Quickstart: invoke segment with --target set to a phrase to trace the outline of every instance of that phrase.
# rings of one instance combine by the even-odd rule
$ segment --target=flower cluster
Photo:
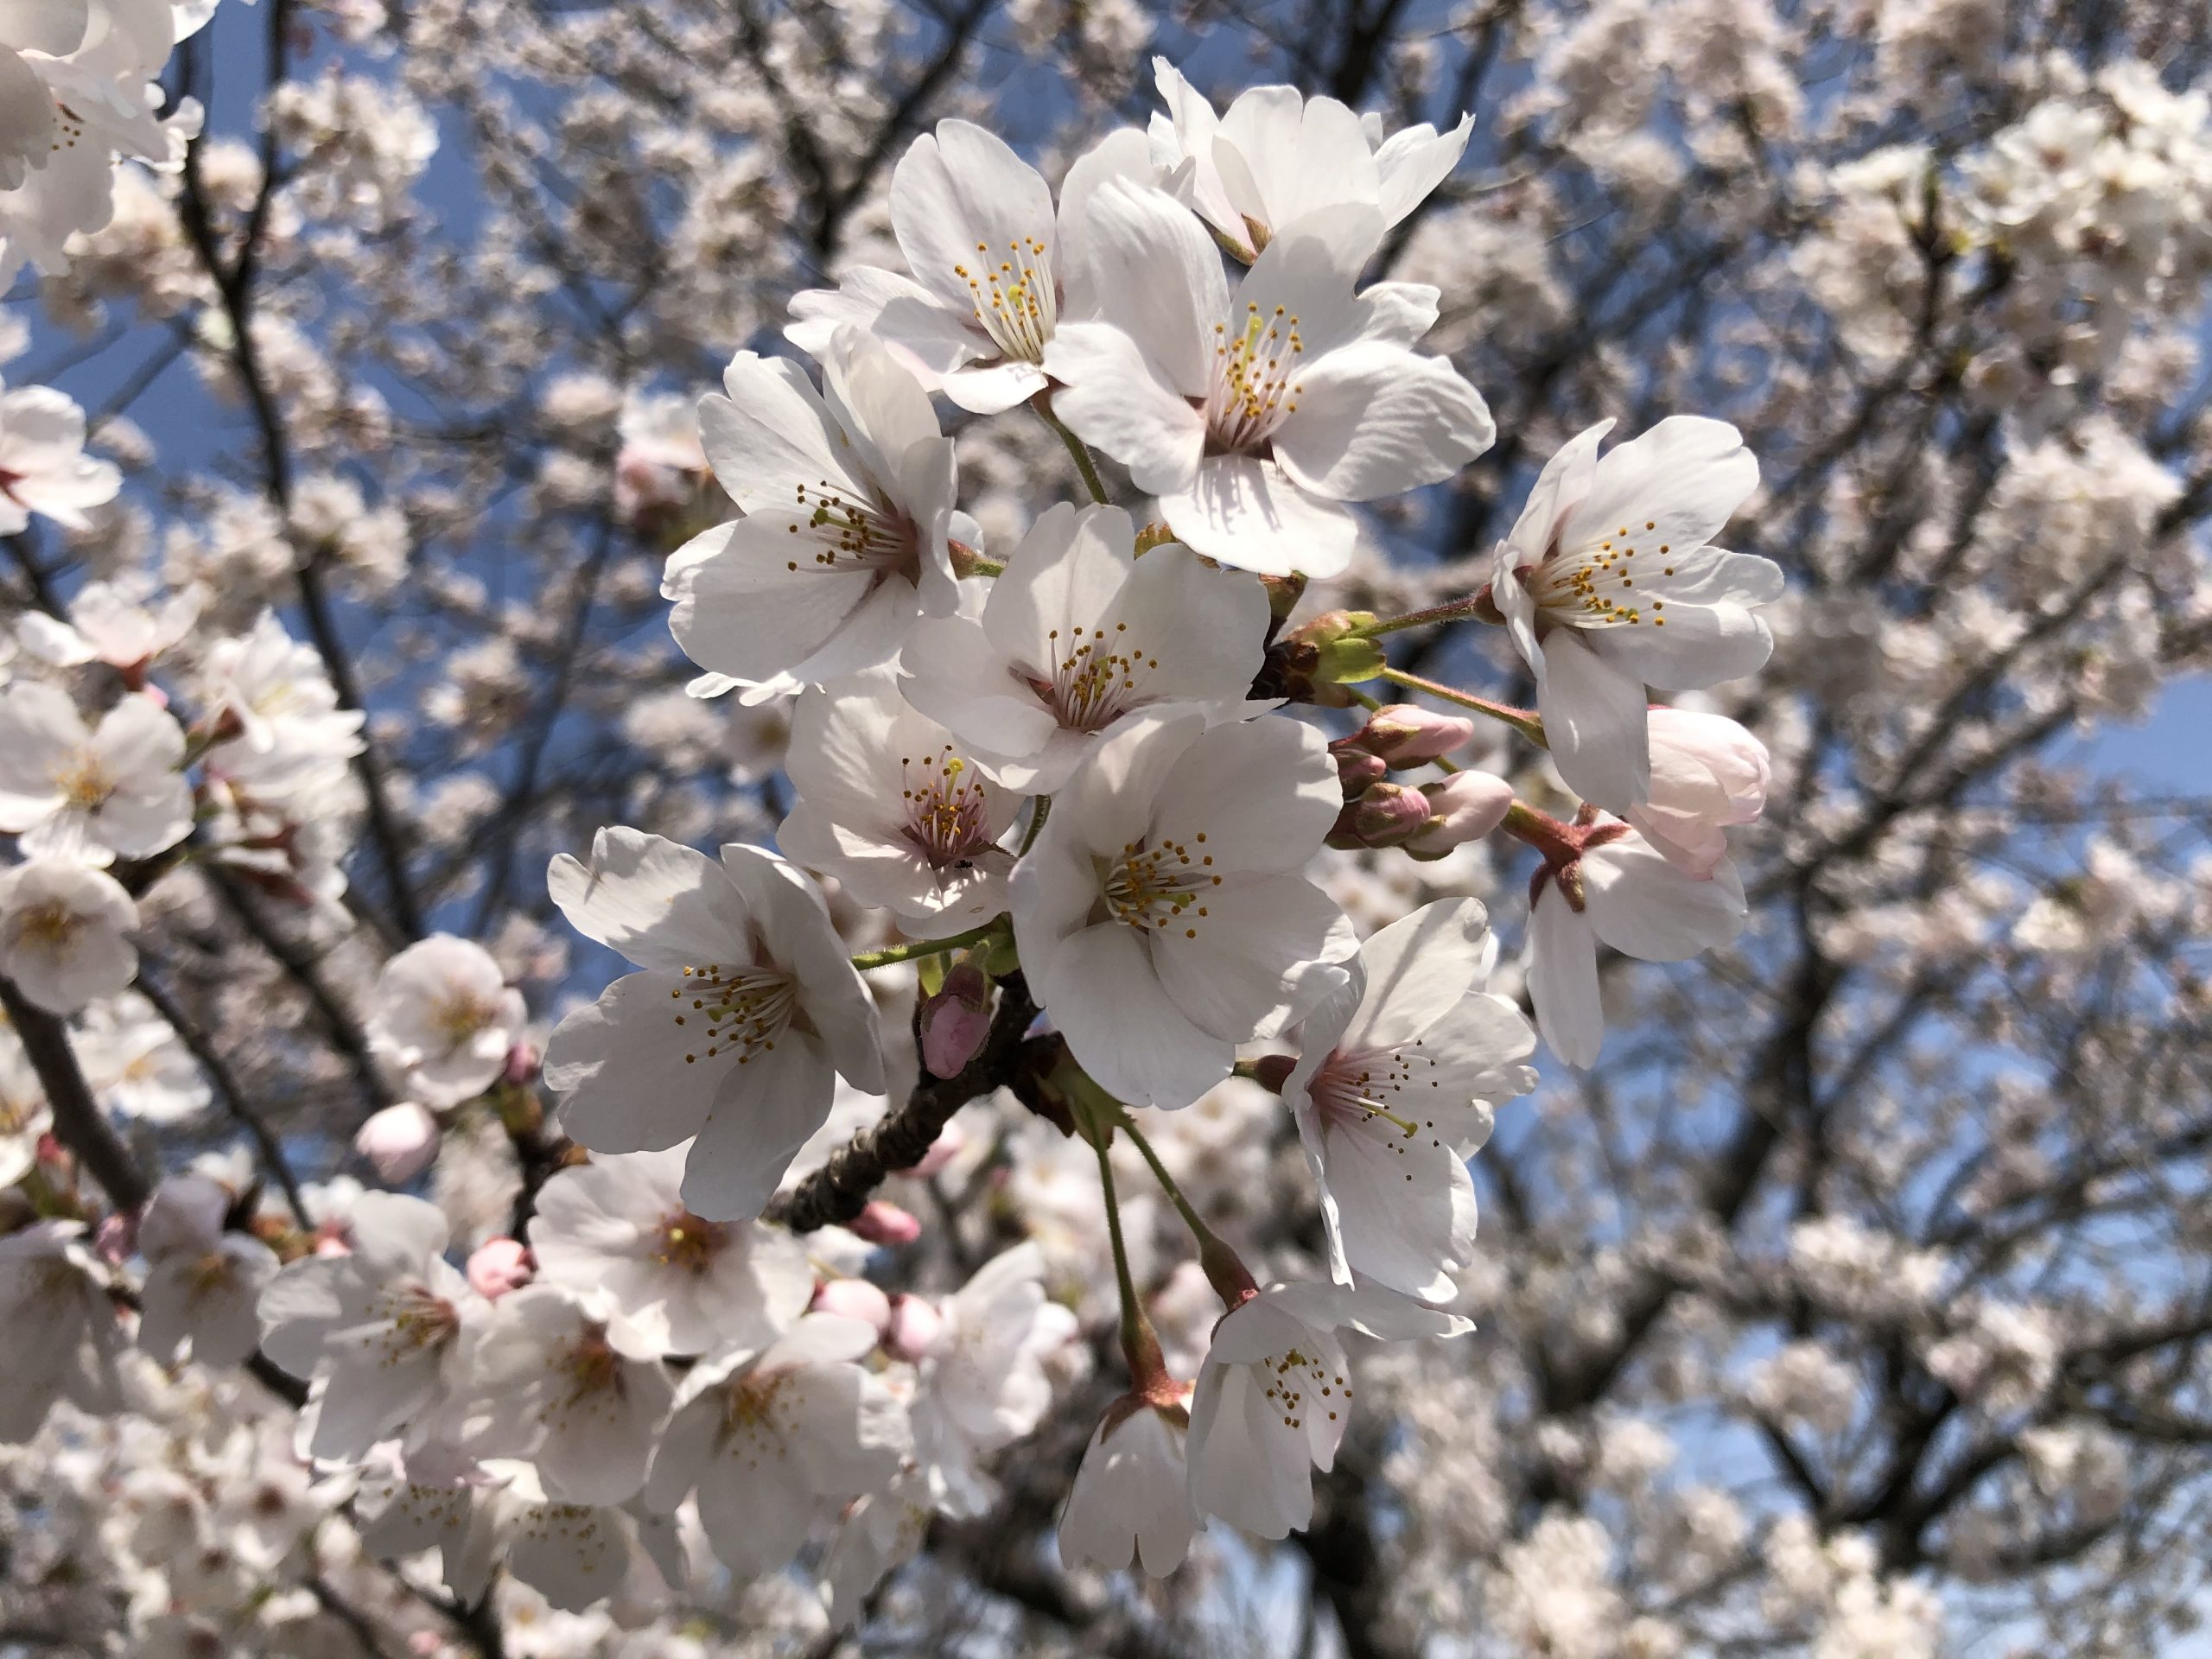
[[[890,211],[906,271],[865,267],[794,300],[789,337],[819,365],[741,352],[697,413],[702,455],[737,514],[672,553],[663,588],[699,696],[794,696],[780,855],[732,842],[715,856],[626,827],[551,865],[550,894],[574,929],[635,965],[550,1033],[543,1060],[563,1129],[594,1161],[548,1182],[527,1239],[543,1276],[488,1310],[434,1282],[437,1240],[410,1242],[396,1282],[321,1262],[290,1269],[264,1310],[302,1332],[288,1294],[339,1307],[276,1357],[327,1383],[321,1453],[358,1459],[396,1433],[416,1502],[454,1528],[518,1489],[573,1509],[574,1589],[622,1571],[620,1506],[696,1519],[718,1557],[747,1575],[787,1563],[820,1515],[846,1507],[842,1539],[885,1536],[877,1512],[974,1513],[972,1457],[1034,1423],[1024,1362],[1058,1325],[1035,1325],[1036,1261],[987,1266],[921,1343],[912,1312],[855,1321],[869,1295],[811,1274],[777,1223],[817,1227],[817,1175],[788,1179],[845,1088],[880,1094],[887,1071],[866,970],[918,959],[938,986],[917,1013],[927,1073],[954,1080],[1012,1041],[1030,1053],[1017,1092],[1096,1151],[1110,1215],[1116,1137],[1147,1145],[1128,1109],[1185,1109],[1240,1072],[1281,1091],[1306,1148],[1327,1229],[1331,1281],[1261,1285],[1170,1184],[1225,1311],[1194,1379],[1170,1372],[1115,1236],[1128,1392],[1103,1418],[1068,1502],[1063,1554],[1169,1573],[1209,1516],[1274,1538],[1303,1526],[1352,1413],[1344,1332],[1393,1341],[1469,1329],[1440,1306],[1475,1255],[1476,1204],[1467,1166],[1499,1103],[1533,1088],[1535,1035],[1516,1004],[1486,989],[1497,947],[1475,901],[1428,904],[1362,942],[1318,876],[1328,845],[1438,855],[1504,825],[1541,854],[1529,946],[1538,1021],[1561,1058],[1586,1066],[1602,1042],[1596,944],[1666,962],[1732,939],[1746,913],[1723,832],[1758,815],[1767,763],[1758,741],[1720,715],[1646,709],[1646,684],[1700,689],[1756,671],[1771,645],[1755,609],[1781,591],[1776,566],[1712,546],[1758,475],[1732,427],[1677,416],[1601,458],[1595,427],[1547,467],[1485,588],[1447,612],[1504,621],[1538,678],[1535,715],[1461,697],[1542,743],[1589,806],[1565,823],[1445,759],[1473,727],[1406,705],[1338,740],[1287,705],[1362,701],[1395,621],[1336,613],[1283,631],[1306,579],[1343,570],[1359,532],[1353,505],[1444,480],[1492,442],[1483,399],[1449,362],[1416,349],[1438,308],[1433,289],[1358,282],[1385,231],[1451,169],[1467,129],[1382,143],[1334,100],[1249,95],[1221,118],[1163,65],[1175,140],[1114,133],[1071,166],[1058,192],[993,134],[954,119],[914,142],[893,174]],[[984,546],[931,395],[985,416],[1028,408],[1065,442],[1094,499],[1051,507],[1008,548]],[[377,1338],[378,1403],[327,1425],[361,1370],[326,1333],[361,1327],[355,1305],[399,1309]],[[850,955],[832,900],[884,909],[911,941]],[[854,1136],[837,1158],[896,1170],[930,1148],[885,1141],[898,1116]],[[1093,445],[1158,504],[1149,524],[1109,501]],[[829,1575],[841,1604],[889,1561],[845,1541]],[[430,940],[386,969],[394,1001],[432,964]],[[1433,763],[1446,773],[1427,793],[1385,777]],[[410,1055],[446,1027],[411,1015]]]
[[[2158,1651],[2201,1603],[2207,1407],[2201,1042],[2212,870],[2190,746],[2103,736],[2212,660],[2205,381],[2212,13],[2042,0],[1874,0],[1839,15],[1755,0],[1580,0],[1442,12],[1102,0],[798,8],[508,0],[30,0],[1,10],[0,642],[0,1302],[20,1351],[0,1380],[0,1642],[92,1653],[632,1659],[860,1651],[1206,1650],[1228,1621],[1383,1658],[1933,1654],[1995,1632],[2066,1651]],[[1198,87],[1242,50],[1250,74],[1328,86]]]

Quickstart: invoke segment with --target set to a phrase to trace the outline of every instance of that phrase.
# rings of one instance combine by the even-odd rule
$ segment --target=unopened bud
[[[504,1069],[502,1081],[511,1085],[521,1086],[536,1083],[538,1074],[541,1058],[537,1046],[526,1041],[517,1041],[510,1050]]]
[[[1362,748],[1339,746],[1351,743],[1352,740],[1347,739],[1331,745],[1337,763],[1343,796],[1346,801],[1356,800],[1371,785],[1383,782],[1389,768],[1382,758]]]
[[[1376,755],[1392,767],[1412,766],[1437,760],[1462,747],[1474,734],[1473,722],[1466,718],[1440,714],[1412,704],[1393,704],[1377,710],[1361,730],[1343,741]]]
[[[494,1300],[531,1282],[535,1272],[525,1247],[513,1238],[500,1236],[487,1241],[469,1255],[465,1273],[470,1286],[488,1300]]]
[[[416,1178],[436,1159],[441,1134],[435,1118],[421,1104],[409,1101],[381,1109],[364,1122],[355,1136],[354,1148],[370,1162],[381,1179],[391,1185],[402,1185]]]
[[[916,1363],[928,1354],[944,1325],[943,1317],[936,1306],[924,1297],[904,1294],[893,1300],[888,1325],[883,1338],[883,1347],[893,1357]]]
[[[1268,596],[1271,620],[1278,626],[1287,620],[1306,590],[1308,580],[1301,574],[1294,572],[1286,575],[1263,575],[1260,579]]]
[[[1418,860],[1440,859],[1461,844],[1487,836],[1499,826],[1514,800],[1513,786],[1505,780],[1486,772],[1468,770],[1423,787],[1432,814],[1405,842],[1406,849]]]
[[[949,971],[941,988],[924,1002],[919,1015],[923,1065],[931,1076],[948,1080],[957,1077],[981,1048],[990,1030],[989,982],[981,968],[963,962]]]
[[[891,1300],[881,1288],[863,1278],[841,1278],[826,1281],[817,1287],[810,1309],[860,1320],[876,1329],[880,1341],[891,1327],[893,1314]]]
[[[1361,632],[1378,620],[1370,612],[1334,611],[1312,620],[1290,636],[1294,639],[1314,646],[1319,653],[1313,672],[1317,680],[1325,683],[1349,683],[1376,677],[1386,664],[1382,648]]]
[[[1339,849],[1378,848],[1398,845],[1427,822],[1432,810],[1427,797],[1418,788],[1386,782],[1371,785],[1355,801],[1346,804],[1328,838],[1328,844]]]
[[[849,1230],[862,1239],[880,1246],[900,1246],[912,1243],[920,1236],[921,1224],[918,1219],[896,1205],[880,1199],[870,1201],[849,1224]]]

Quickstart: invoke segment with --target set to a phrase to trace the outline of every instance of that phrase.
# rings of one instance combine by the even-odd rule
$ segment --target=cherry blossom
[[[93,459],[83,454],[86,434],[83,411],[73,399],[48,387],[29,387],[0,391],[0,535],[22,531],[34,512],[73,530],[87,526],[86,510],[112,501],[121,487],[121,474],[111,462]],[[0,249],[0,264],[4,264],[4,249]]]
[[[567,1290],[552,1284],[532,1284],[499,1298],[469,1355],[468,1401],[461,1440],[477,1456],[531,1460],[550,1498],[587,1505],[618,1504],[643,1488],[654,1443],[673,1402],[673,1387],[658,1360],[625,1357],[611,1343],[607,1322]]]
[[[1600,944],[1644,962],[1680,962],[1732,941],[1745,925],[1746,903],[1742,880],[1725,859],[1706,877],[1687,874],[1661,850],[1621,823],[1600,818],[1578,859],[1541,873],[1535,887],[1526,944],[1526,969],[1538,1027],[1553,1052],[1572,1065],[1593,1065],[1603,1044],[1604,1015],[1596,954]]]
[[[1312,1472],[1330,1470],[1348,1425],[1352,1403],[1351,1369],[1337,1332],[1344,1328],[1387,1341],[1464,1335],[1473,1323],[1378,1289],[1286,1283],[1268,1288],[1230,1311],[1217,1325],[1196,1383],[1186,1446],[1191,1497],[1200,1515],[1216,1516],[1264,1538],[1280,1538],[1309,1525],[1313,1514]]]
[[[717,1557],[745,1578],[779,1568],[798,1550],[823,1503],[869,1493],[888,1480],[912,1443],[905,1413],[884,1383],[858,1363],[876,1345],[872,1326],[832,1314],[810,1313],[765,1350],[734,1349],[709,1357],[691,1368],[676,1396],[676,1412],[655,1457],[645,1499],[664,1513],[695,1492],[700,1517]]]
[[[0,871],[0,969],[29,1000],[55,1014],[74,1014],[96,999],[115,995],[128,987],[137,971],[137,954],[130,937],[139,924],[137,907],[124,887],[99,869],[68,859],[36,858]]]
[[[1756,822],[1763,810],[1771,776],[1766,747],[1741,725],[1721,715],[1678,709],[1653,708],[1647,722],[1651,767],[1649,799],[1625,812],[1625,820],[1687,874],[1710,877],[1728,855],[1726,829]]]
[[[319,1458],[358,1459],[387,1436],[427,1439],[437,1425],[432,1408],[451,1404],[451,1395],[465,1380],[467,1346],[463,1332],[482,1319],[480,1306],[459,1271],[443,1258],[449,1229],[434,1205],[397,1194],[368,1193],[357,1199],[351,1217],[351,1247],[346,1253],[293,1262],[267,1285],[259,1300],[263,1352],[290,1374],[324,1384],[309,1446]]]
[[[431,1106],[451,1106],[480,1093],[498,1078],[526,1016],[522,994],[506,985],[504,973],[486,950],[467,940],[440,933],[417,942],[388,959],[379,977],[375,1001],[378,1013],[368,1035],[392,1065],[404,1075],[409,1090]]]
[[[89,728],[67,695],[50,684],[21,683],[0,691],[0,828],[18,834],[26,853],[76,859],[104,868],[118,855],[140,859],[162,852],[190,833],[193,819],[192,789],[181,771],[186,736],[171,715],[143,696],[125,696]]]
[[[1722,422],[1677,415],[1599,458],[1596,449],[1613,423],[1604,421],[1577,435],[1547,463],[1510,534],[1496,552],[1492,591],[1522,657],[1536,677],[1547,741],[1563,779],[1583,797],[1616,812],[1644,804],[1653,787],[1645,719],[1645,685],[1695,690],[1755,672],[1773,648],[1770,629],[1752,611],[1781,594],[1781,568],[1761,557],[1721,551],[1709,544],[1757,486],[1758,467],[1734,428]]]
[[[731,1220],[759,1213],[793,1156],[828,1115],[838,1075],[862,1090],[880,1091],[884,1081],[867,988],[849,963],[817,887],[785,862],[756,849],[726,845],[719,861],[659,837],[613,828],[595,837],[589,867],[563,854],[548,872],[553,899],[575,929],[628,957],[644,970],[616,980],[594,1006],[572,1013],[554,1033],[545,1052],[545,1080],[563,1095],[563,1120],[571,1135],[598,1152],[654,1151],[691,1137],[682,1190],[685,1205],[707,1219]]]
[[[1379,117],[1360,117],[1334,98],[1305,98],[1292,86],[1255,86],[1242,92],[1221,115],[1166,58],[1153,59],[1157,90],[1168,110],[1152,118],[1148,134],[1152,162],[1230,251],[1249,264],[1280,232],[1313,213],[1345,203],[1376,208],[1386,228],[1402,221],[1455,168],[1465,149],[1474,118],[1468,115],[1442,135],[1427,123],[1407,127],[1384,138]]]
[[[1335,769],[1318,730],[1281,716],[1208,728],[1204,714],[1179,711],[1149,716],[1098,742],[1056,798],[1056,809],[1012,877],[1012,921],[1026,975],[1079,1062],[1109,1092],[1134,1103],[1186,1106],[1229,1074],[1236,1043],[1279,1031],[1308,1010],[1341,976],[1332,967],[1356,948],[1343,912],[1303,875],[1339,808]]]
[[[938,1306],[936,1326],[924,1338],[911,1406],[913,1448],[922,1485],[936,1507],[949,1514],[973,1516],[987,1510],[996,1492],[981,1466],[983,1459],[1032,1432],[1052,1402],[1052,1389],[1045,1370],[1046,1359],[1076,1333],[1070,1311],[1048,1299],[1044,1283],[1044,1256],[1034,1243],[1026,1243],[1004,1252],[978,1268],[957,1293]]]
[[[918,616],[950,614],[958,600],[948,543],[956,488],[955,459],[918,382],[872,338],[849,326],[837,330],[826,351],[820,392],[794,363],[741,353],[724,373],[726,397],[702,400],[701,438],[717,480],[744,516],[697,537],[670,558],[662,593],[674,603],[670,626],[691,660],[719,676],[764,682],[785,672],[816,683],[889,660]]]
[[[1270,243],[1231,293],[1211,243],[1192,214],[1162,193],[1121,180],[1101,185],[1090,206],[1087,246],[1102,321],[1063,325],[1046,352],[1046,371],[1066,385],[1054,408],[1076,432],[1126,465],[1137,488],[1159,496],[1166,523],[1192,550],[1263,574],[1335,576],[1350,563],[1358,527],[1348,504],[1391,496],[1446,479],[1491,445],[1496,432],[1484,400],[1446,360],[1411,351],[1436,316],[1434,291],[1401,285],[1356,293],[1355,283],[1382,234],[1382,219],[1372,208],[1350,204],[1306,217]]]
[[[954,734],[903,699],[895,677],[887,668],[809,691],[801,696],[792,718],[792,748],[787,771],[799,799],[777,833],[780,849],[798,862],[832,876],[859,901],[887,908],[906,925],[926,934],[961,931],[1001,912],[1014,851],[1003,844],[1024,798],[991,780]]]
[[[617,1352],[633,1358],[696,1354],[729,1344],[763,1348],[805,1311],[815,1287],[804,1249],[786,1232],[750,1223],[707,1221],[686,1209],[680,1189],[688,1149],[681,1146],[663,1151],[606,1155],[552,1176],[540,1192],[529,1243],[546,1278],[582,1295],[596,1297],[607,1309],[607,1341]]]
[[[264,612],[247,632],[219,639],[207,651],[201,664],[204,702],[235,722],[239,734],[211,747],[206,758],[209,771],[234,782],[257,798],[289,801],[327,797],[345,772],[345,763],[362,751],[364,715],[343,707],[320,653],[292,638],[272,613]]]
[[[1041,516],[1007,560],[978,618],[960,617],[924,622],[900,657],[906,700],[957,734],[988,774],[1009,788],[1045,794],[1057,791],[1099,739],[1148,709],[1186,705],[1202,709],[1211,722],[1246,718],[1265,708],[1245,695],[1261,665],[1268,608],[1262,587],[1248,575],[1210,566],[1173,543],[1154,547],[1139,557],[1129,516],[1117,507],[1057,505]]]
[[[26,649],[49,664],[65,667],[99,661],[121,671],[128,681],[185,639],[197,620],[205,598],[196,588],[172,594],[158,601],[137,590],[141,585],[89,581],[70,599],[64,620],[37,611],[25,613],[16,626]]]
[[[13,8],[0,27],[0,92],[5,93],[6,125],[0,128],[0,191],[18,189],[33,167],[42,167],[53,148],[56,118],[53,99],[38,73],[39,61],[73,54],[82,43],[91,18],[88,3],[60,3]],[[37,54],[27,60],[26,51]]]
[[[1350,980],[1320,1005],[1300,1029],[1301,1056],[1282,1085],[1319,1189],[1335,1279],[1348,1286],[1359,1278],[1421,1299],[1446,1300],[1453,1293],[1452,1270],[1472,1264],[1476,1242],[1476,1197],[1465,1159],[1489,1138],[1493,1105],[1535,1087],[1535,1073],[1520,1062],[1534,1051],[1536,1038],[1516,1007],[1484,989],[1497,951],[1482,905],[1471,899],[1428,904],[1376,932],[1347,965]]]
[[[243,1362],[260,1344],[257,1296],[279,1269],[276,1256],[265,1243],[248,1234],[224,1230],[232,1196],[205,1177],[186,1174],[166,1180],[149,1201],[138,1229],[138,1245],[151,1267],[144,1283],[137,1339],[140,1348],[165,1363],[175,1360],[181,1344],[188,1340],[193,1360],[205,1366],[228,1366]]]
[[[1131,132],[1113,137],[1070,169],[1057,212],[1046,181],[996,135],[969,121],[946,120],[913,141],[893,174],[889,207],[893,232],[912,276],[866,265],[849,270],[836,290],[808,290],[793,296],[786,336],[823,361],[839,327],[856,325],[883,342],[927,387],[975,414],[997,414],[1046,389],[1043,358],[1060,316],[1087,312],[1071,249],[1080,245],[1088,194],[1105,177],[1142,168],[1142,143]]]
[[[18,1344],[10,1363],[0,1375],[0,1444],[20,1445],[35,1434],[54,1402],[64,1400],[92,1414],[110,1414],[122,1404],[115,1364],[122,1345],[121,1332],[108,1295],[108,1276],[86,1248],[80,1223],[41,1219],[0,1239],[0,1307]]]
[[[1127,1567],[1135,1557],[1150,1577],[1165,1578],[1182,1566],[1198,1522],[1192,1511],[1185,1451],[1189,1423],[1187,1407],[1126,1397],[1108,1409],[1084,1452],[1058,1525],[1058,1541],[1061,1559],[1070,1567],[1090,1564],[1111,1572]]]

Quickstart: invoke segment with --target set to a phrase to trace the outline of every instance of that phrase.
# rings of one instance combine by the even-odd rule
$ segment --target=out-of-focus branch
[[[98,1180],[118,1211],[133,1211],[144,1203],[152,1189],[130,1153],[107,1122],[82,1072],[62,1020],[28,1001],[12,981],[0,976],[0,1001],[45,1091],[56,1137]]]
[[[167,1023],[204,1071],[228,1113],[245,1128],[255,1144],[260,1165],[278,1184],[296,1221],[302,1230],[312,1230],[315,1224],[280,1140],[248,1103],[243,1088],[232,1070],[182,1007],[160,982],[144,972],[143,965],[137,988]]]
[[[254,940],[279,964],[308,999],[336,1046],[351,1062],[357,1088],[371,1113],[394,1102],[372,1052],[365,1028],[324,980],[316,957],[283,935],[264,917],[239,880],[218,861],[210,859],[200,865],[204,876],[223,898],[232,913]]]
[[[200,137],[186,147],[179,213],[187,237],[217,288],[230,329],[230,352],[261,442],[265,492],[282,524],[291,523],[292,461],[284,422],[261,366],[253,331],[254,279],[259,269],[261,239],[281,177],[279,149],[273,123],[264,123],[261,152],[261,179],[234,260],[225,261],[200,166]],[[419,939],[425,931],[406,862],[404,837],[390,804],[376,747],[365,733],[353,765],[364,788],[369,829],[385,877],[387,902],[404,938]],[[302,613],[341,707],[365,712],[359,682],[336,620],[320,556],[311,550],[298,562],[295,574]],[[270,0],[267,8],[268,93],[274,93],[288,76],[291,0]],[[187,71],[198,67],[196,52]]]

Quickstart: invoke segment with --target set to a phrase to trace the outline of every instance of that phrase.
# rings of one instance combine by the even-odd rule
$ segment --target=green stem
[[[1257,1294],[1257,1285],[1236,1254],[1206,1225],[1174,1181],[1146,1137],[1124,1110],[1118,1123],[1139,1151],[1199,1246],[1199,1261],[1217,1293],[1231,1309]]]
[[[1092,457],[1083,442],[1053,414],[1050,407],[1048,393],[1041,393],[1032,402],[1040,416],[1059,436],[1074,461],[1094,504],[1106,505],[1108,497]]]
[[[1103,1125],[1092,1143],[1098,1162],[1120,1302],[1119,1340],[1133,1380],[1141,1390],[1164,1379],[1165,1367],[1160,1345],[1141,1306],[1128,1262],[1108,1145],[1109,1130]]]
[[[1384,706],[1380,700],[1357,689],[1357,686],[1347,684],[1343,689],[1347,696],[1353,701],[1370,712],[1377,712]]]
[[[956,935],[931,940],[909,942],[854,954],[849,960],[856,969],[865,971],[909,961],[940,952],[984,943],[1000,935],[1004,926],[1004,918],[995,918],[992,921]]]
[[[1509,725],[1533,743],[1548,747],[1541,720],[1529,712],[1483,698],[1386,665],[1380,677],[1395,683],[1484,715]]]
[[[1496,620],[1496,607],[1486,591],[1468,597],[1396,617],[1381,620],[1360,629],[1362,637],[1372,638],[1417,627],[1471,618]]]

